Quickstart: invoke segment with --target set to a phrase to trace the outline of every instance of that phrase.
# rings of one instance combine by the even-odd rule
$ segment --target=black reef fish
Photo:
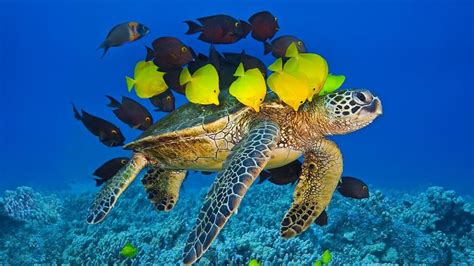
[[[324,226],[328,224],[328,216],[326,210],[322,210],[324,211],[315,219],[314,223],[320,226]]]
[[[106,38],[99,47],[98,49],[104,49],[102,57],[104,56],[110,47],[117,47],[122,45],[127,42],[135,41],[141,38],[149,33],[148,27],[144,25],[137,22],[127,22],[114,26],[109,32]]]
[[[265,65],[261,60],[256,57],[249,55],[243,50],[240,54],[236,53],[223,53],[224,57],[226,61],[237,66],[241,63],[243,64],[245,70],[253,69],[254,68],[258,68],[262,73],[265,78],[267,74],[267,69]]]
[[[154,111],[171,112],[176,109],[175,108],[175,99],[173,93],[169,89],[164,92],[158,95],[154,96],[150,98],[151,103],[158,108]]]
[[[291,163],[277,168],[265,170],[260,173],[260,178],[258,184],[259,184],[267,180],[274,184],[278,185],[282,185],[293,184],[297,182],[300,176],[302,163],[296,160]]]
[[[281,36],[273,40],[270,44],[266,42],[264,42],[264,54],[268,54],[268,53],[272,52],[272,55],[277,58],[281,58],[285,57],[286,52],[291,43],[295,43],[296,46],[299,52],[302,53],[306,52],[306,49],[303,41],[296,37],[295,36],[285,35],[286,36]]]
[[[343,177],[342,177],[340,182],[338,185],[337,189],[343,196],[352,198],[357,199],[361,199],[368,198],[369,196],[369,190],[367,184],[363,182],[363,181],[359,179],[354,177],[345,176]]]
[[[96,186],[100,186],[101,185],[115,175],[124,165],[128,163],[129,159],[130,158],[124,157],[119,157],[110,160],[106,162],[96,169],[93,175],[98,177],[99,178],[94,178],[96,182]]]
[[[196,58],[194,62],[189,63],[188,68],[190,72],[190,73],[194,73],[197,70],[203,66],[207,64],[212,64],[219,73],[219,71],[222,63],[224,59],[222,55],[217,51],[213,45],[210,46],[210,47],[208,56],[205,55],[200,53],[196,56]]]
[[[250,17],[249,21],[252,27],[252,37],[259,41],[265,41],[272,38],[276,33],[279,29],[279,24],[278,26],[277,18],[268,11],[263,11],[255,14]]]
[[[164,71],[171,70],[178,68],[192,61],[193,59],[193,52],[191,48],[182,43],[179,39],[172,37],[161,37],[153,41],[152,45],[153,49],[146,46],[147,52],[146,61],[153,60],[154,64],[159,67],[160,71]]]
[[[145,107],[139,103],[130,98],[123,96],[122,99],[122,103],[118,102],[117,100],[110,96],[106,96],[111,101],[107,106],[118,109],[113,110],[114,114],[123,122],[127,124],[131,127],[141,130],[145,130],[149,128],[153,123],[153,119],[151,115]]]
[[[124,144],[125,138],[118,127],[111,123],[101,118],[91,115],[83,110],[81,111],[82,115],[78,112],[75,106],[73,104],[73,109],[75,118],[81,121],[84,125],[93,135],[97,136],[102,143],[107,146],[112,147],[121,146]]]
[[[202,32],[201,33],[198,39],[205,42],[213,44],[228,44],[236,42],[241,39],[246,37],[246,35],[251,31],[251,26],[247,22],[240,20],[240,21],[230,16],[224,15],[215,15],[197,19],[202,25],[192,21],[185,21],[189,28],[186,34],[194,34],[198,32]]]
[[[176,92],[183,95],[185,94],[185,85],[181,85],[179,79],[182,69],[182,67],[180,67],[175,69],[167,71],[163,77],[165,82],[167,86]]]

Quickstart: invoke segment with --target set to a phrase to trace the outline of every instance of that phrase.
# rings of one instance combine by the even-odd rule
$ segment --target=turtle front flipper
[[[170,211],[174,207],[177,202],[179,195],[181,185],[186,176],[187,170],[167,170],[156,167],[150,169],[147,173],[142,179],[142,183],[144,186],[148,196],[148,198],[153,204],[157,210],[164,211]]]
[[[310,151],[305,153],[300,179],[294,193],[294,197],[292,205],[285,215],[281,223],[280,235],[284,238],[291,238],[305,231],[325,209],[329,203],[342,173],[342,157],[339,149],[335,143],[328,140],[323,139]]]
[[[101,222],[113,208],[121,194],[124,192],[133,181],[142,169],[149,163],[143,154],[136,153],[127,164],[120,169],[117,173],[104,184],[100,192],[97,194],[93,203],[89,209],[87,219],[87,223],[94,224]]]
[[[275,148],[279,138],[279,127],[274,122],[268,121],[261,121],[251,128],[248,133],[232,150],[230,154],[224,162],[222,170],[217,176],[216,180],[211,187],[205,199],[202,207],[198,216],[196,224],[188,238],[184,251],[183,258],[183,264],[191,264],[198,260],[209,247],[232,214],[236,211],[242,199],[250,186],[265,166],[269,160],[272,152]]]

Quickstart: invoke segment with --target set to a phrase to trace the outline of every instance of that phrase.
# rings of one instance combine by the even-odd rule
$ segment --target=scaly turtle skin
[[[189,237],[184,250],[183,261],[187,265],[198,260],[209,247],[232,214],[236,212],[239,205],[247,190],[263,169],[279,167],[289,163],[304,155],[304,161],[299,182],[295,189],[293,202],[282,221],[280,233],[282,237],[289,238],[298,235],[307,229],[328,205],[342,173],[342,156],[336,144],[324,137],[331,135],[350,133],[371,123],[382,111],[381,101],[367,90],[345,90],[316,98],[302,105],[297,112],[283,103],[272,93],[268,94],[258,113],[240,104],[232,97],[226,95],[219,106],[207,106],[187,104],[171,113],[151,127],[135,141],[125,146],[135,152],[132,159],[113,177],[109,180],[98,194],[89,211],[87,222],[93,224],[102,221],[114,206],[118,198],[142,169],[148,166],[150,169],[142,180],[149,198],[158,210],[170,211],[177,201],[181,184],[188,170],[211,171],[220,171],[217,176],[206,197],[194,228]]]

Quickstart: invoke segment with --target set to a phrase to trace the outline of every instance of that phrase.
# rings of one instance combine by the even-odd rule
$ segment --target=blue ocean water
[[[239,263],[258,258],[272,265],[300,264],[313,261],[326,247],[334,251],[335,264],[355,262],[356,258],[367,262],[474,263],[472,248],[474,211],[459,194],[471,199],[474,194],[474,108],[472,103],[474,80],[474,18],[472,1],[445,0],[431,1],[406,0],[268,1],[146,1],[50,1],[0,0],[0,205],[9,205],[20,195],[33,199],[35,214],[25,221],[10,221],[0,214],[0,263],[25,264],[50,262],[67,263],[115,263],[125,261],[116,254],[125,241],[131,241],[140,248],[139,259],[132,264],[156,263],[160,265],[178,262],[182,247],[200,206],[196,201],[211,183],[215,177],[192,173],[183,186],[190,196],[183,197],[172,214],[155,213],[136,184],[123,200],[131,204],[119,205],[104,224],[89,226],[84,223],[87,208],[96,190],[91,173],[107,159],[130,154],[120,148],[106,148],[74,118],[71,103],[95,115],[106,118],[121,127],[128,143],[141,133],[121,123],[108,108],[106,95],[132,97],[149,108],[154,108],[148,100],[141,100],[126,90],[125,75],[132,76],[135,64],[145,57],[145,46],[161,35],[177,37],[198,52],[207,53],[209,45],[198,40],[196,35],[184,35],[187,28],[183,21],[220,13],[244,19],[259,11],[268,10],[277,16],[281,28],[277,35],[294,34],[304,41],[309,51],[320,54],[328,61],[330,72],[347,76],[344,88],[365,88],[380,96],[385,113],[368,127],[348,135],[333,137],[341,148],[344,159],[344,174],[358,177],[371,185],[371,199],[360,201],[348,201],[337,194],[329,208],[330,226],[320,229],[315,227],[289,243],[278,238],[278,223],[291,201],[292,187],[273,187],[267,183],[249,191],[241,211],[228,225],[202,262]],[[101,60],[102,51],[96,50],[112,26],[132,19],[151,27],[151,33],[142,39],[108,51],[107,55]],[[263,56],[263,45],[249,37],[234,44],[216,46],[219,52],[245,52],[260,58],[268,65],[275,59],[270,55]],[[17,243],[7,240],[11,231],[17,232]],[[71,187],[74,192],[88,190],[86,194],[62,194]],[[184,97],[176,94],[178,106],[186,102]],[[154,112],[155,121],[166,114]]]
[[[93,114],[108,118],[116,124],[120,123],[106,107],[106,93],[115,96],[128,95],[124,79],[125,75],[132,75],[135,64],[145,56],[144,46],[160,36],[176,36],[199,52],[207,53],[208,45],[198,40],[196,35],[183,35],[188,28],[182,21],[212,14],[225,13],[244,19],[261,10],[269,10],[278,17],[281,29],[278,35],[293,34],[304,40],[309,51],[319,53],[328,60],[330,72],[347,75],[346,88],[368,88],[383,100],[384,115],[367,128],[352,134],[335,138],[343,151],[346,174],[357,176],[379,187],[396,188],[424,187],[431,184],[452,188],[464,194],[473,194],[474,160],[474,109],[472,104],[474,71],[472,1],[203,1],[3,1],[1,3],[1,80],[0,115],[1,119],[0,188],[11,188],[24,184],[49,188],[63,186],[72,181],[90,181],[92,171],[104,161],[115,156],[127,154],[119,148],[106,148],[87,132],[72,116],[71,102]],[[119,48],[112,48],[104,59],[100,59],[101,52],[96,49],[112,26],[127,20],[137,20],[149,26],[152,32],[143,39]],[[237,52],[244,48],[250,54],[257,55],[268,64],[274,59],[270,56],[263,56],[263,46],[250,37],[231,45],[218,45],[217,50]],[[140,133],[122,126],[129,142]],[[155,121],[164,114],[155,113]],[[146,106],[151,107],[148,101],[142,101]]]

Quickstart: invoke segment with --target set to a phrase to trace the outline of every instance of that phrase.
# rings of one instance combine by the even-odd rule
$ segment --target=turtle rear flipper
[[[271,156],[271,153],[275,148],[279,138],[279,129],[278,125],[270,121],[262,121],[252,128],[247,135],[232,149],[231,153],[224,162],[222,170],[217,176],[216,180],[213,184],[208,193],[198,216],[196,224],[188,238],[184,251],[183,258],[183,264],[191,264],[198,260],[208,248],[230,217],[237,209],[242,199],[250,186],[268,162]]]
[[[165,170],[157,167],[155,168],[151,168],[147,173],[142,179],[142,183],[144,186],[149,199],[153,204],[157,210],[164,211],[170,211],[175,205],[179,197],[180,188],[182,183],[186,176],[187,170]]]
[[[146,166],[148,162],[144,155],[136,153],[126,165],[119,170],[119,172],[106,182],[95,198],[93,203],[89,209],[87,219],[87,223],[94,224],[101,222],[108,214],[112,209],[120,196],[128,187],[133,181],[142,169]]]

